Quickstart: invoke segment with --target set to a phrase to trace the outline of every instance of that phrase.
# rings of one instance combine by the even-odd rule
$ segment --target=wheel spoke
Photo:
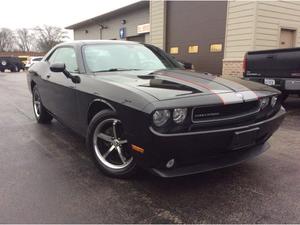
[[[98,139],[99,138],[105,141],[112,143],[113,141],[113,137],[112,137],[108,135],[103,133],[99,133],[98,135]]]
[[[126,140],[121,140],[118,142],[122,145],[128,143],[128,141]]]
[[[117,121],[116,119],[113,123],[113,134],[115,139],[117,139],[117,133],[116,129]]]
[[[115,147],[113,144],[108,151],[102,156],[106,159],[109,154],[115,149]]]
[[[122,151],[120,147],[117,147],[117,151],[120,158],[123,164],[127,163],[126,162],[126,158],[123,156]]]

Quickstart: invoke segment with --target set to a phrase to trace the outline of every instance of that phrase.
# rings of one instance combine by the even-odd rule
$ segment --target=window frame
[[[49,65],[49,66],[51,65],[49,61],[50,58],[60,49],[65,48],[69,48],[74,50],[76,61],[77,66],[77,70],[76,72],[72,72],[68,71],[69,72],[72,74],[80,74],[80,67],[79,58],[77,54],[76,48],[74,46],[68,45],[61,45],[63,46],[59,46],[54,49],[53,50],[47,57],[45,60]],[[57,56],[55,56],[54,61],[56,57]]]

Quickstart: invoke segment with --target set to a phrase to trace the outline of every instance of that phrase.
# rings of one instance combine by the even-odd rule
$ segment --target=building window
[[[197,45],[192,45],[194,46],[189,46],[188,49],[188,53],[192,53],[192,54],[200,52],[199,51],[199,46]]]
[[[221,44],[211,44],[210,47],[210,52],[222,52],[222,49],[223,45]]]
[[[170,50],[170,54],[178,54],[179,52],[179,48],[177,47],[171,47]]]

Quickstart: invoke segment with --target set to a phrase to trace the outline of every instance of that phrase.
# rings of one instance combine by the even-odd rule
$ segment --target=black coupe
[[[86,138],[87,146],[100,169],[108,175],[119,177],[128,177],[141,168],[145,168],[162,177],[173,177],[206,171],[233,165],[262,153],[268,148],[267,141],[278,128],[284,117],[285,111],[281,106],[280,92],[264,85],[231,77],[225,79],[212,75],[185,71],[180,64],[165,52],[151,45],[120,41],[80,41],[58,45],[47,54],[42,61],[35,64],[28,70],[28,84],[33,96],[33,108],[38,123],[49,123],[53,117],[82,136]]]

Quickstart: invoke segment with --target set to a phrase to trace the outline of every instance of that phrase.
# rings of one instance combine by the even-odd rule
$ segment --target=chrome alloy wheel
[[[33,96],[33,100],[34,112],[38,119],[40,117],[41,113],[41,99],[39,93],[36,91],[34,91]]]
[[[128,143],[124,136],[121,121],[117,119],[112,118],[101,121],[97,126],[94,132],[93,138],[93,142],[94,150],[98,159],[106,166],[111,169],[117,170],[122,169],[126,167],[133,161],[133,157],[129,154],[128,147]]]

